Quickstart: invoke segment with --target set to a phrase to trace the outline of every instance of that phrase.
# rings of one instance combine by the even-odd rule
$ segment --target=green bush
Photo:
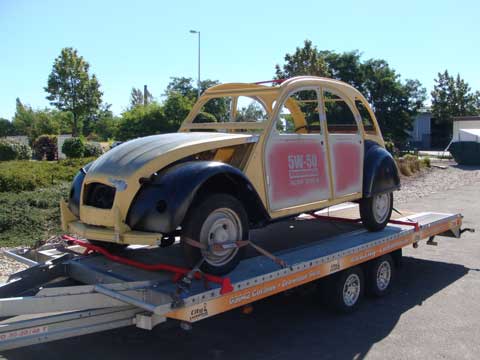
[[[217,120],[215,116],[209,113],[205,112],[199,112],[195,119],[196,124],[197,123],[213,123],[217,122]]]
[[[69,158],[80,158],[84,156],[85,150],[85,144],[82,138],[74,137],[76,138],[69,138],[64,141],[62,148],[62,152]]]
[[[17,246],[34,245],[49,238],[51,236],[61,234],[59,204],[60,198],[67,198],[70,185],[67,181],[55,185],[33,191],[11,192],[0,193],[0,228],[0,242],[1,246]]]
[[[31,146],[8,139],[0,139],[0,161],[19,160],[26,160],[31,159],[32,153]]]
[[[103,150],[101,146],[98,142],[87,142],[86,144],[85,142],[84,156],[87,157],[97,157],[103,154]]]
[[[6,161],[15,160],[17,157],[13,144],[9,141],[5,139],[1,139],[0,142],[0,161]]]
[[[422,166],[429,168],[431,167],[431,159],[427,156],[428,157],[423,157],[421,160]]]
[[[81,159],[69,159],[56,162],[30,161],[20,161],[0,162],[0,192],[10,192],[31,191],[40,188],[63,182],[70,182],[81,167],[95,159],[91,158],[83,158]]]
[[[57,136],[53,135],[40,135],[35,141],[33,146],[36,159],[41,160],[45,159],[49,161],[55,160],[57,156]]]

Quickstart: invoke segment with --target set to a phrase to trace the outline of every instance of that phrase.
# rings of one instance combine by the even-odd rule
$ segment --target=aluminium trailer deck
[[[220,285],[201,281],[193,281],[188,289],[180,288],[169,273],[146,271],[112,261],[99,254],[83,255],[75,254],[76,247],[66,248],[52,247],[28,254],[22,251],[7,254],[29,264],[30,268],[11,277],[8,283],[0,287],[0,318],[5,318],[0,323],[0,351],[132,325],[148,330],[168,319],[175,319],[187,323],[192,323],[319,279],[395,251],[412,244],[416,246],[420,240],[429,239],[428,243],[434,244],[433,235],[460,237],[462,218],[460,214],[446,214],[429,212],[411,215],[401,220],[419,222],[418,230],[409,225],[389,225],[383,231],[372,233],[363,229],[361,225],[340,223],[323,220],[301,220],[278,223],[251,235],[254,241],[272,251],[289,265],[283,268],[268,258],[249,251],[248,256],[228,275],[234,290],[225,292]],[[182,265],[179,244],[166,248],[126,250],[124,255],[146,264],[176,259],[178,267]],[[294,235],[296,248],[291,248],[292,238],[285,244],[288,230]],[[25,291],[24,283],[31,289],[21,297],[14,292]]]

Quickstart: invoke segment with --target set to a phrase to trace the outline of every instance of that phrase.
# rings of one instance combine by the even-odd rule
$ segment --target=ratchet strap
[[[239,248],[250,245],[255,250],[262,255],[267,257],[278,265],[283,268],[288,267],[286,262],[265,249],[255,244],[249,240],[241,240],[232,242],[228,242],[220,244],[215,244],[211,246],[206,245],[198,241],[194,240],[190,238],[185,238],[186,243],[191,246],[204,250],[211,251],[221,251],[235,248]]]

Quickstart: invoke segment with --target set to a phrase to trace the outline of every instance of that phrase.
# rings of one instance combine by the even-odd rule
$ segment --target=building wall
[[[410,141],[413,146],[424,149],[429,149],[431,145],[431,117],[432,117],[430,112],[420,112],[415,118],[413,122],[413,128],[410,134]]]

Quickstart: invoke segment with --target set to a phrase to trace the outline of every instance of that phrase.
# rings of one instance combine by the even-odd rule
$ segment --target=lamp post
[[[197,84],[198,92],[198,98],[199,98],[201,93],[200,72],[200,46],[201,42],[200,37],[201,39],[200,32],[201,31],[194,30],[190,30],[190,33],[194,34],[198,34],[198,80]]]

